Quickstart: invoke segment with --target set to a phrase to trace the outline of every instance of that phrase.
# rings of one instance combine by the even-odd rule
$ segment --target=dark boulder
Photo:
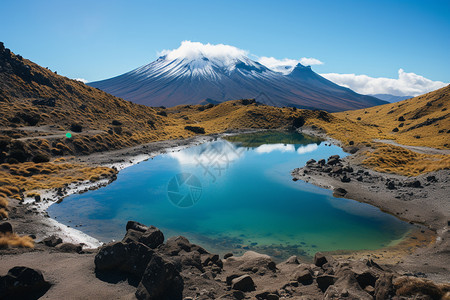
[[[182,294],[184,286],[183,280],[173,263],[158,255],[154,255],[146,268],[135,294],[138,300],[147,299],[173,300],[182,299]]]
[[[294,279],[300,283],[305,284],[303,285],[310,284],[311,284],[313,280],[313,278],[310,270],[306,269],[302,269],[304,270],[297,271],[294,276]]]
[[[342,174],[343,170],[344,169],[340,166],[334,166],[332,169],[331,173],[336,174]]]
[[[312,159],[308,160],[308,162],[307,160],[306,165],[310,165],[316,163],[316,160]]]
[[[226,259],[233,256],[233,253],[229,252],[231,253],[228,253],[224,254],[224,259]]]
[[[350,182],[351,180],[351,178],[346,175],[345,175],[341,178],[341,182],[346,183]]]
[[[428,182],[437,182],[437,180],[435,176],[433,175],[429,175],[431,176],[427,176],[426,179]]]
[[[350,166],[346,166],[344,167],[343,168],[344,173],[345,172],[351,173],[355,170]]]
[[[390,299],[395,293],[392,281],[393,279],[393,275],[391,274],[382,274],[378,280],[376,281],[375,286],[374,296],[376,300]]]
[[[161,246],[159,250],[163,253],[172,256],[178,255],[180,251],[185,250],[183,251],[190,252],[191,250],[192,244],[185,237],[181,236],[176,236],[178,237],[172,237],[167,240],[165,244]]]
[[[128,252],[126,243],[121,242],[114,242],[116,243],[111,243],[100,248],[99,251],[95,257],[94,263],[95,263],[96,270],[102,271],[113,270],[118,269],[124,262],[126,256]]]
[[[327,164],[332,165],[338,164],[340,161],[340,159],[338,158],[334,158],[330,157],[327,162]]]
[[[126,244],[122,242],[115,242],[117,243],[112,243],[105,246],[101,247],[94,261],[97,272],[112,271],[122,272],[139,277],[143,274],[147,265],[151,259],[154,253],[154,251],[145,245],[140,243],[132,243]]]
[[[204,272],[203,266],[202,263],[201,255],[197,252],[191,251],[193,252],[186,252],[182,251],[179,255],[182,268],[190,267],[194,267],[202,272]]]
[[[317,163],[322,166],[325,165],[326,162],[325,159],[320,159],[320,161],[319,159]]]
[[[333,195],[336,197],[342,197],[346,195],[347,193],[347,191],[345,189],[341,188],[336,188],[335,190],[334,188]]]
[[[51,236],[46,238],[41,241],[47,246],[50,247],[54,247],[62,243],[62,239],[61,238],[54,235]]]
[[[138,243],[140,238],[143,234],[143,232],[138,231],[131,229],[129,229],[122,240],[122,242],[127,243]]]
[[[147,231],[149,229],[148,226],[145,225],[135,221],[128,221],[126,225],[126,230],[128,231],[130,229],[138,231],[143,232]]]
[[[335,276],[329,275],[321,275],[316,278],[317,283],[319,288],[322,292],[325,292],[328,288],[329,286],[333,285],[336,279]]]
[[[232,289],[239,290],[245,292],[254,291],[255,289],[255,285],[252,278],[248,275],[244,275],[233,279],[231,285]]]
[[[422,186],[420,181],[418,180],[413,180],[411,181],[405,182],[404,186],[409,187],[417,188],[421,188]]]
[[[289,257],[286,261],[285,263],[288,264],[292,264],[297,265],[299,264],[298,257],[294,255],[294,256]]]
[[[45,280],[41,272],[27,267],[18,266],[9,270],[6,276],[0,276],[0,299],[37,299],[43,296],[47,292],[51,285],[50,283]]]
[[[82,246],[78,244],[78,245],[70,243],[61,243],[57,245],[56,244],[55,248],[62,252],[71,253],[81,253],[82,251]]]
[[[4,222],[0,223],[0,233],[4,233],[2,234],[9,233],[13,233],[13,229],[11,224],[8,222]]]
[[[363,289],[368,286],[370,286],[374,287],[376,283],[377,280],[377,276],[374,274],[368,271],[367,271],[360,274],[356,274],[356,279],[361,288]]]
[[[243,273],[239,273],[241,274],[233,274],[226,277],[226,283],[227,285],[231,285],[232,284],[232,280],[234,279],[242,276],[246,274]]]
[[[164,243],[164,236],[162,232],[157,228],[153,226],[149,228],[140,236],[139,241],[140,242],[149,247],[153,249]]]
[[[386,182],[386,188],[390,190],[392,190],[396,189],[395,184],[393,181],[390,181]]]
[[[205,134],[205,129],[203,127],[195,126],[185,126],[184,129],[187,130],[191,131],[197,134]]]
[[[326,259],[325,255],[320,252],[317,252],[314,257],[314,264],[319,267],[321,267],[328,262],[327,257]]]
[[[278,300],[279,298],[278,292],[276,290],[274,291],[265,291],[261,293],[259,293],[255,295],[256,299],[261,300]]]

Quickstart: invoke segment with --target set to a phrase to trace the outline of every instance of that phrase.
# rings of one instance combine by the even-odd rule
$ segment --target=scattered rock
[[[297,256],[296,257],[295,255],[290,257],[286,260],[286,264],[299,264],[299,262]]]
[[[12,226],[9,222],[3,222],[1,223],[0,224],[0,233],[13,233],[13,229]]]
[[[47,292],[51,285],[50,283],[45,280],[41,272],[24,266],[18,266],[9,270],[5,276],[0,276],[0,299],[37,299],[43,296]]]
[[[422,186],[420,181],[418,180],[411,180],[413,181],[409,181],[405,182],[404,186],[409,187],[417,188],[421,188]]]
[[[239,290],[245,292],[254,291],[255,289],[255,285],[252,278],[248,275],[244,275],[233,279],[232,282],[231,287],[236,290]]]
[[[139,241],[140,242],[149,247],[153,249],[157,247],[163,243],[164,241],[164,236],[162,232],[157,228],[153,226],[149,228],[140,236]]]
[[[50,247],[54,247],[62,243],[62,239],[61,238],[54,235],[51,236],[46,238],[41,241],[47,246]]]
[[[345,175],[341,178],[341,182],[347,183],[351,181],[350,177],[349,177],[346,175]]]
[[[140,237],[143,235],[143,232],[131,229],[129,229],[123,239],[122,242],[126,243],[130,243],[135,242],[135,243],[139,242]]]
[[[361,288],[363,288],[363,289],[368,286],[370,286],[374,287],[376,283],[377,279],[377,276],[370,272],[367,271],[356,275],[356,279]]]
[[[135,294],[138,299],[150,299],[173,300],[182,299],[182,294],[184,286],[183,280],[173,263],[165,259],[159,255],[154,255],[146,268]]]
[[[316,278],[317,283],[319,288],[322,292],[325,292],[328,288],[329,286],[334,284],[335,280],[335,277],[331,275],[321,275]]]
[[[224,259],[226,259],[233,256],[233,253],[229,252],[231,253],[228,253],[224,254]]]
[[[311,284],[313,280],[313,278],[310,270],[306,269],[302,269],[304,270],[297,271],[294,276],[294,279],[300,283],[305,284],[303,285],[310,284]]]
[[[263,291],[265,292],[259,293],[255,295],[256,299],[261,300],[277,300],[279,299],[279,295],[275,292],[267,291]]]
[[[308,162],[307,160],[306,165],[310,165],[316,163],[316,160],[312,159],[308,160]]]
[[[331,173],[336,174],[342,174],[343,170],[342,166],[334,166],[332,169]]]
[[[334,188],[333,195],[336,197],[342,197],[346,195],[347,193],[347,191],[345,189],[341,188],[336,188],[335,190]]]
[[[135,221],[128,221],[126,225],[126,229],[127,231],[131,229],[134,230],[138,231],[143,233],[149,229],[148,226],[145,225]]]
[[[314,257],[314,264],[319,267],[321,267],[328,262],[327,258],[321,252],[317,252]]]
[[[178,237],[172,237],[167,240],[165,245],[163,245],[160,249],[162,252],[170,256],[174,256],[178,254],[179,252],[183,250],[187,252],[191,252],[191,244],[186,238],[181,236],[176,236]]]
[[[395,184],[393,181],[390,181],[386,182],[386,188],[390,190],[392,190],[396,189]]]
[[[97,272],[108,271],[123,272],[135,276],[142,276],[149,262],[153,258],[154,251],[142,243],[132,243],[126,244],[122,242],[115,242],[102,247],[100,249],[94,261]]]
[[[82,247],[83,246],[70,243],[61,243],[57,245],[56,244],[55,248],[62,252],[73,253],[81,253],[82,251]]]

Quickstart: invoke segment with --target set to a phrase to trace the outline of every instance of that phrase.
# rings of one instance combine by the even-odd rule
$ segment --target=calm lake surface
[[[311,157],[317,160],[336,154],[346,156],[342,149],[303,135],[294,133],[264,132],[230,137],[162,155],[120,171],[117,180],[105,187],[82,194],[69,196],[62,203],[53,205],[48,209],[50,216],[67,225],[74,227],[81,224],[80,230],[105,242],[122,239],[125,233],[125,225],[128,220],[135,220],[145,224],[158,226],[167,237],[181,235],[215,253],[235,252],[240,253],[248,249],[268,254],[280,259],[293,255],[308,257],[318,251],[374,249],[381,248],[400,240],[413,226],[373,207],[356,201],[333,197],[332,192],[301,181],[292,181],[291,170],[303,166]]]

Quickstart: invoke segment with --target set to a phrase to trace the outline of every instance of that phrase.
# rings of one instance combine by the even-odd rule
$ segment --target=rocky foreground
[[[130,220],[126,226],[127,232],[122,241],[110,243],[94,251],[83,251],[79,245],[68,244],[54,236],[43,240],[38,246],[38,252],[51,252],[57,265],[59,259],[67,263],[71,259],[90,264],[71,272],[71,282],[46,280],[44,276],[50,272],[52,262],[46,262],[50,266],[40,270],[19,266],[9,270],[7,275],[0,277],[0,299],[36,299],[41,296],[52,293],[52,289],[61,289],[66,284],[72,286],[79,276],[78,272],[89,273],[92,269],[95,276],[86,283],[85,289],[90,289],[89,285],[102,285],[102,289],[115,289],[114,285],[119,285],[127,291],[134,289],[134,295],[115,294],[115,298],[138,299],[328,299],[438,299],[450,297],[450,285],[442,284],[438,285],[427,279],[400,274],[371,260],[337,260],[316,252],[313,264],[302,263],[294,256],[277,265],[269,256],[250,251],[239,257],[228,254],[221,258],[197,245],[192,244],[185,238],[181,236],[165,239],[163,233],[156,227],[149,227]],[[72,298],[83,298],[76,295],[72,292]],[[97,299],[104,292],[99,290]],[[82,289],[78,288],[82,296]],[[90,294],[95,298],[97,294]]]

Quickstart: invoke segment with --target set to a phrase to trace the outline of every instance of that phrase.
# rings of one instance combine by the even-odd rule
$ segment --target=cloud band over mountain
[[[449,84],[439,81],[433,81],[417,74],[413,73],[407,73],[402,69],[398,69],[398,78],[389,78],[379,77],[377,78],[363,75],[331,73],[321,74],[320,75],[339,85],[347,87],[361,94],[391,94],[397,96],[401,96],[408,95],[415,96],[429,92],[443,87]]]

